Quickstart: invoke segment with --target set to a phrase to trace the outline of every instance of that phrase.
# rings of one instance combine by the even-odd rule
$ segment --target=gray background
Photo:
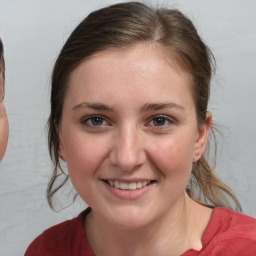
[[[76,25],[91,11],[118,1],[94,0],[53,0],[0,0],[0,35],[5,45],[6,69],[6,97],[5,101],[10,121],[10,134],[9,143],[6,155],[0,166],[0,255],[11,256],[22,255],[31,240],[49,226],[75,216],[85,205],[79,200],[73,205],[58,213],[51,211],[46,202],[45,191],[51,171],[51,164],[48,156],[45,126],[49,111],[49,87],[51,70],[55,59],[64,42]],[[217,61],[217,73],[213,81],[210,108],[216,121],[222,125],[223,139],[220,145],[220,150],[216,172],[234,190],[241,202],[245,213],[252,216],[256,217],[256,158],[256,138],[255,134],[256,126],[256,15],[256,0],[213,0],[161,1],[145,1],[144,2],[179,8],[192,19],[200,34],[213,51]]]

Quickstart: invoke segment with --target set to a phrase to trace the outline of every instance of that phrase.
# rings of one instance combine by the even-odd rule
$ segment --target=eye
[[[170,118],[164,115],[160,115],[153,117],[149,123],[148,124],[149,126],[162,127],[170,125],[172,123],[174,123],[174,121]]]
[[[164,126],[166,124],[167,120],[165,118],[161,117],[157,117],[152,120],[154,126]]]
[[[100,127],[109,125],[109,123],[104,119],[105,118],[99,115],[92,115],[94,116],[90,116],[83,119],[82,122],[84,124],[91,127]]]

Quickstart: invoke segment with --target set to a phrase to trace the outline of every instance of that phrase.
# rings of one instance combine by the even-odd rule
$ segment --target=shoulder
[[[211,252],[211,255],[247,255],[249,256],[256,255],[256,219],[253,218],[240,213],[235,212],[228,209],[222,208],[215,208],[213,212],[212,217],[206,230],[203,236],[203,240],[205,247],[206,251]]]
[[[242,237],[250,239],[256,241],[256,219],[246,215],[223,208],[216,208],[215,211],[215,216],[216,220],[219,220],[222,226],[223,231],[225,231],[225,233],[239,237]]]
[[[28,248],[24,256],[32,256],[36,255],[38,256],[65,255],[81,255],[79,254],[74,254],[76,250],[80,251],[81,246],[88,246],[86,239],[85,233],[83,227],[83,218],[84,214],[82,212],[79,216],[71,220],[66,221],[56,225],[46,230],[33,241]]]

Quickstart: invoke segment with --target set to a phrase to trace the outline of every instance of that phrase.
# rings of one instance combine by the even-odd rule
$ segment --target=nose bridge
[[[132,170],[143,163],[145,159],[143,142],[141,137],[139,128],[132,124],[127,124],[122,126],[121,126],[116,136],[112,154],[112,159],[114,164],[119,166],[122,170]]]

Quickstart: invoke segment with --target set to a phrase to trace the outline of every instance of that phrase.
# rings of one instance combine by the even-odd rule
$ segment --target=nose
[[[143,141],[143,137],[136,127],[129,126],[129,127],[126,126],[125,128],[121,129],[116,133],[113,141],[113,145],[112,149],[110,153],[110,159],[112,164],[116,166],[120,169],[126,171],[132,171],[136,169],[144,163],[146,159],[146,155]]]

